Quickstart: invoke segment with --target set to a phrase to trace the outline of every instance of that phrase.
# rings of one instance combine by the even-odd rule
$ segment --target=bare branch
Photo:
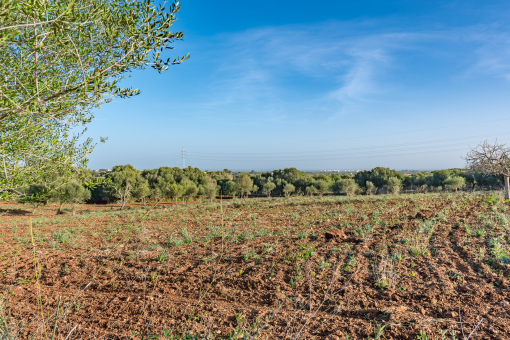
[[[510,148],[505,146],[507,144],[498,144],[497,139],[494,145],[488,143],[486,140],[468,153],[464,159],[466,162],[467,167],[474,171],[480,172],[486,174],[510,176]]]

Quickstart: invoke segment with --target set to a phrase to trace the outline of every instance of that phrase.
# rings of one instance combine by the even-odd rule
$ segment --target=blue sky
[[[130,163],[140,170],[163,166],[182,166],[181,149],[186,149],[186,164],[205,170],[269,170],[290,167],[306,170],[323,169],[369,169],[379,166],[401,169],[437,169],[463,166],[462,155],[482,140],[509,142],[510,120],[510,1],[400,1],[275,1],[268,3],[248,0],[219,2],[200,0],[184,0],[174,29],[183,31],[187,39],[174,43],[175,50],[168,52],[169,57],[191,53],[191,59],[160,74],[150,69],[135,72],[124,84],[142,89],[142,95],[126,100],[117,100],[97,110],[95,121],[89,125],[88,137],[109,136],[108,142],[97,146],[90,158],[89,168],[95,169]]]

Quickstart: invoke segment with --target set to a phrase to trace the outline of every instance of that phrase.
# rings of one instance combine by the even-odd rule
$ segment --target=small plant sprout
[[[165,251],[158,254],[157,259],[157,261],[162,262],[166,261],[168,259],[168,255],[166,251]]]
[[[419,334],[416,338],[416,339],[421,340],[429,340],[429,339],[424,331],[421,330]]]

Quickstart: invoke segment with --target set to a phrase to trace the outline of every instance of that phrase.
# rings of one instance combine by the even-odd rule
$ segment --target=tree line
[[[462,188],[486,188],[495,189],[501,187],[503,183],[502,176],[492,176],[463,169],[450,169],[427,172],[421,172],[413,174],[407,174],[387,168],[377,167],[368,171],[361,171],[354,174],[318,174],[310,175],[295,168],[288,168],[260,174],[253,177],[254,185],[258,187],[260,193],[267,194],[288,195],[292,194],[309,195],[332,193],[341,193],[349,195],[362,194],[391,193],[398,193],[403,189],[421,192],[449,190],[457,191]]]
[[[79,203],[94,203],[98,204],[119,203],[122,209],[128,202],[187,201],[198,199],[214,200],[219,194],[235,197],[245,197],[252,194],[275,196],[341,194],[347,195],[389,193],[397,194],[402,190],[413,190],[419,192],[436,191],[483,188],[496,189],[504,185],[501,176],[492,176],[463,169],[450,169],[407,174],[387,168],[377,167],[368,171],[361,171],[354,174],[308,174],[295,168],[288,168],[253,175],[246,172],[235,175],[228,169],[204,172],[197,168],[161,167],[157,169],[139,170],[128,164],[115,166],[112,171],[104,174],[104,183],[90,188],[82,178],[92,179],[99,176],[95,171],[83,170],[81,174],[74,179],[66,182],[53,178],[47,183],[33,184],[23,189],[34,206],[51,202],[59,204],[59,212],[63,204],[70,204],[74,207]]]

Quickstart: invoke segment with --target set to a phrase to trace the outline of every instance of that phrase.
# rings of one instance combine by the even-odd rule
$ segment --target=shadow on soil
[[[1,215],[10,216],[19,216],[32,215],[32,212],[30,211],[18,209],[1,209],[0,207],[0,217]]]

